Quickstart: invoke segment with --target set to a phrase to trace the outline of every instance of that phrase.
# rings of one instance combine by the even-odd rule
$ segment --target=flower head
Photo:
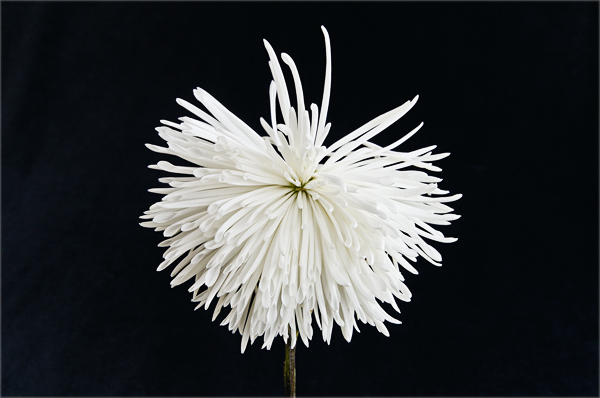
[[[305,344],[313,337],[312,316],[329,344],[334,323],[339,325],[345,338],[350,341],[358,320],[375,326],[382,334],[389,335],[384,322],[401,323],[383,310],[378,301],[388,303],[399,312],[395,298],[409,302],[411,296],[399,268],[417,274],[412,264],[419,256],[438,266],[442,255],[425,241],[454,242],[429,225],[445,225],[459,217],[444,203],[458,199],[461,195],[448,196],[436,186],[440,179],[414,169],[441,171],[432,162],[450,154],[432,154],[433,146],[409,152],[400,152],[393,150],[422,128],[423,123],[391,145],[383,147],[369,141],[414,107],[418,97],[374,119],[328,147],[323,145],[332,124],[326,122],[331,84],[331,52],[328,32],[322,27],[326,45],[326,68],[324,92],[320,111],[314,103],[306,110],[299,73],[292,59],[285,53],[281,57],[293,74],[297,108],[292,107],[280,63],[271,46],[265,41],[273,77],[270,88],[270,121],[260,120],[266,134],[261,136],[199,87],[193,93],[211,114],[181,99],[176,101],[199,118],[181,117],[179,123],[165,121],[156,131],[168,143],[168,148],[147,144],[148,149],[182,158],[196,166],[176,166],[163,160],[149,167],[182,175],[159,179],[171,187],[149,190],[164,195],[161,201],[151,206],[142,218],[151,220],[140,224],[163,232],[167,239],[158,245],[168,247],[158,271],[178,261],[172,273],[172,287],[194,279],[189,289],[198,308],[216,302],[213,321],[226,305],[232,308],[221,324],[242,334],[242,353],[249,342],[264,334],[264,347],[270,348],[275,337],[281,335],[295,346],[297,331]],[[283,124],[276,120],[277,101],[283,117]]]

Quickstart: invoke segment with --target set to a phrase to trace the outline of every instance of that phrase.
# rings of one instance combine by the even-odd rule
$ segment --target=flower
[[[297,330],[306,347],[313,334],[312,321],[313,314],[325,341],[330,342],[334,322],[339,325],[344,336],[349,342],[358,320],[375,326],[382,334],[389,335],[383,321],[401,323],[383,310],[378,301],[389,303],[399,313],[395,298],[410,302],[411,295],[399,268],[418,273],[411,264],[420,256],[435,265],[440,265],[441,254],[424,241],[454,242],[429,225],[445,225],[459,217],[444,203],[459,199],[461,195],[448,196],[436,186],[440,179],[408,167],[437,171],[442,170],[429,163],[446,157],[450,153],[432,154],[433,146],[409,152],[400,152],[393,150],[422,128],[423,123],[391,145],[382,147],[369,141],[409,111],[417,101],[418,97],[374,119],[328,147],[323,145],[332,124],[326,122],[331,84],[331,49],[327,30],[322,26],[326,47],[326,69],[324,91],[320,112],[314,103],[306,110],[298,71],[292,59],[285,53],[280,56],[292,72],[298,109],[291,106],[281,66],[270,44],[264,40],[273,77],[270,87],[270,123],[260,118],[267,135],[262,137],[201,88],[194,89],[194,95],[212,115],[181,99],[176,102],[201,119],[182,117],[179,124],[163,120],[157,130],[169,148],[146,144],[152,151],[178,156],[196,166],[177,166],[163,160],[148,167],[186,176],[159,178],[171,187],[149,190],[165,196],[140,218],[152,220],[140,224],[162,232],[167,239],[158,245],[168,247],[158,270],[162,270],[182,258],[171,274],[173,287],[195,278],[189,289],[198,308],[216,302],[213,321],[226,305],[232,308],[221,324],[242,335],[241,350],[245,350],[248,341],[264,335],[264,347],[270,348],[276,336],[281,335],[295,347]],[[275,108],[278,101],[285,123],[277,124]]]

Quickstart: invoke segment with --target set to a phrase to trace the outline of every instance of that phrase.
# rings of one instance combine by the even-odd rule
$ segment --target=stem
[[[295,354],[296,348],[291,348],[291,332],[286,345],[285,351],[284,372],[284,383],[285,397],[296,398],[296,377]]]

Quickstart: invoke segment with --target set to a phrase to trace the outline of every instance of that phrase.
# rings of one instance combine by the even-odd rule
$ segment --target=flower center
[[[289,186],[294,193],[298,193],[306,190],[306,188],[305,188],[308,183],[314,179],[314,177],[312,177],[303,183],[302,181],[300,186],[296,186],[296,185],[290,183]]]

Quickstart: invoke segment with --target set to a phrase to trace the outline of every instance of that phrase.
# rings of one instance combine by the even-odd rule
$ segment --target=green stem
[[[285,347],[284,376],[284,383],[285,397],[296,398],[296,374],[295,357],[295,353],[296,349],[291,347],[291,332]]]

